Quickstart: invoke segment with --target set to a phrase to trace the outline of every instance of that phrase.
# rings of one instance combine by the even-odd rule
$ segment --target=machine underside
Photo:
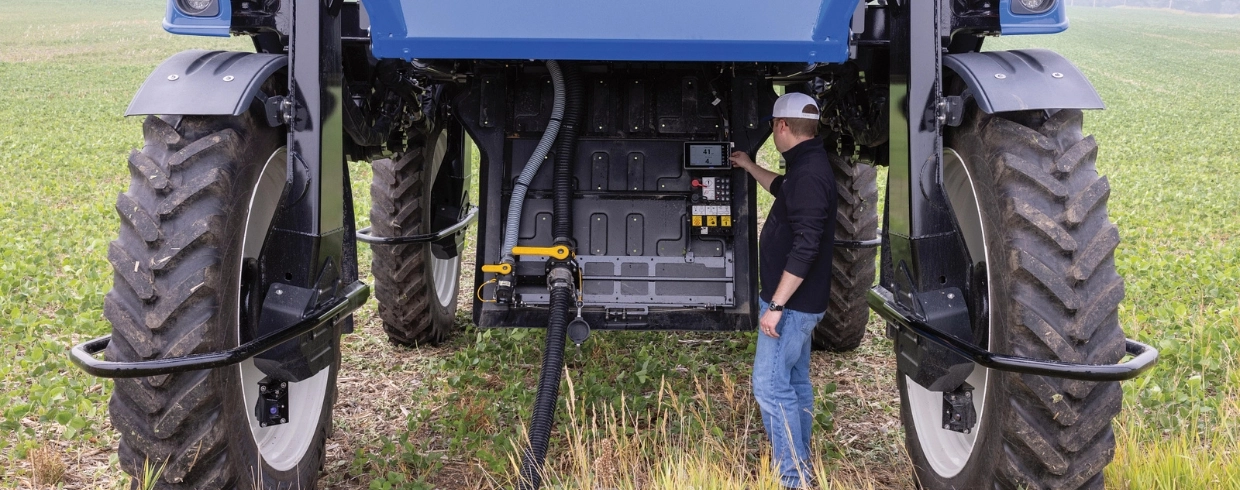
[[[727,162],[730,140],[738,151],[755,152],[770,132],[762,117],[776,96],[771,83],[754,71],[737,73],[734,67],[720,64],[582,64],[585,93],[581,134],[571,161],[574,258],[583,316],[593,328],[723,330],[749,328],[756,305],[756,203],[754,182]],[[513,185],[547,125],[552,107],[552,84],[541,64],[485,66],[466,92],[455,98],[454,112],[481,149],[480,186],[481,206],[477,264],[495,263],[500,255],[500,243]],[[548,298],[546,256],[517,256],[512,293],[497,301],[492,274],[478,273],[474,286],[482,291],[473,308],[478,326],[546,326]],[[518,239],[521,246],[552,245],[553,184],[551,165],[544,165],[531,183],[521,215]],[[685,151],[714,155],[711,159],[688,162]]]

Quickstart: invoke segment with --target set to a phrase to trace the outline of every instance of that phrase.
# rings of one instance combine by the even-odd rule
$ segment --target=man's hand
[[[754,178],[759,185],[769,192],[772,181],[779,175],[758,165],[745,152],[739,151],[735,151],[729,155],[729,159],[733,166],[744,170]]]
[[[729,159],[733,166],[743,169],[747,172],[752,173],[752,169],[756,167],[756,163],[744,152],[740,151],[735,151],[730,154]]]
[[[782,316],[782,311],[773,311],[769,310],[760,318],[760,328],[761,332],[772,338],[780,338],[776,328]]]

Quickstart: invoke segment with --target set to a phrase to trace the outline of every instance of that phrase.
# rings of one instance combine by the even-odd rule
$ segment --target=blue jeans
[[[779,338],[773,338],[759,331],[752,381],[754,395],[760,407],[763,423],[773,448],[772,462],[779,468],[782,484],[787,487],[798,488],[807,486],[813,473],[809,461],[810,438],[813,420],[813,391],[809,376],[810,340],[815,327],[825,313],[812,314],[785,309],[776,328]],[[760,299],[760,318],[768,309],[768,303]]]

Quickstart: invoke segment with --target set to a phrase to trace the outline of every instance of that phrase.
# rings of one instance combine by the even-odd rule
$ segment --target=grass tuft
[[[159,481],[166,466],[167,461],[153,463],[148,459],[144,461],[141,477],[139,483],[140,490],[154,490]]]
[[[32,478],[35,485],[54,486],[60,484],[65,474],[66,467],[61,454],[50,446],[39,446],[29,451],[27,458],[32,470]]]
[[[1240,489],[1240,446],[1234,436],[1225,432],[1208,432],[1204,436],[1194,425],[1181,432],[1175,432],[1160,438],[1141,423],[1118,426],[1115,459],[1106,471],[1109,487],[1126,490],[1149,489],[1218,488]]]

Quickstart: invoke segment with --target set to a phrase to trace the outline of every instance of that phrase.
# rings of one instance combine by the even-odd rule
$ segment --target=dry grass
[[[1109,487],[1123,490],[1199,488],[1240,489],[1240,430],[1231,425],[1202,431],[1196,422],[1188,423],[1178,431],[1159,431],[1145,423],[1130,409],[1121,415],[1115,425],[1117,443],[1114,461],[1105,469]],[[1224,405],[1222,418],[1234,421],[1240,414],[1240,395],[1232,394]],[[1240,386],[1233,386],[1231,391],[1240,391]]]
[[[743,396],[726,375],[715,394],[706,383],[694,378],[694,399],[722,398],[723,403],[714,407],[710,404],[687,406],[677,403],[678,398],[665,380],[659,392],[660,424],[642,428],[649,415],[631,413],[622,405],[619,410],[580,407],[572,377],[566,374],[568,417],[572,429],[563,443],[568,446],[559,460],[548,464],[548,479],[552,488],[611,489],[780,489],[778,474],[771,468],[769,448],[764,445],[755,452],[751,441],[765,438],[753,396]],[[908,488],[907,470],[902,476],[888,474],[877,467],[892,465],[908,469],[902,452],[895,454],[891,461],[870,461],[865,457],[842,457],[837,453],[840,441],[820,435],[815,438],[814,475],[824,489]],[[688,426],[717,428],[700,432],[679,430]],[[519,471],[514,457],[511,477]]]
[[[31,469],[32,483],[36,486],[55,486],[61,483],[66,471],[66,466],[59,451],[49,446],[45,445],[29,450],[27,458]]]
[[[694,380],[693,407],[677,403],[681,398],[662,382],[654,408],[638,414],[626,406],[583,406],[574,375],[566,370],[563,395],[567,408],[556,415],[570,429],[553,431],[547,469],[549,488],[635,489],[640,488],[777,488],[777,481],[771,472],[760,417],[750,389],[748,372],[723,372],[717,381]],[[320,486],[345,489],[367,489],[375,475],[393,471],[424,478],[435,488],[454,489],[510,488],[515,481],[524,440],[509,441],[510,472],[492,475],[470,454],[444,454],[442,467],[433,474],[421,474],[403,462],[380,459],[383,442],[405,436],[423,446],[427,453],[441,451],[444,436],[425,426],[409,427],[403,422],[427,400],[415,399],[420,389],[438,386],[440,373],[428,368],[453,352],[442,348],[411,350],[388,345],[379,320],[366,311],[355,335],[345,337],[345,370],[339,381],[340,395],[335,411],[336,430],[328,445],[328,458]],[[815,433],[816,474],[824,488],[911,488],[911,471],[903,450],[889,341],[882,338],[876,323],[862,348],[851,354],[813,353],[810,370],[816,386],[837,383],[834,431]],[[718,430],[686,430],[691,427],[714,427]],[[462,388],[486,391],[486,385]],[[438,405],[431,410],[459,410]],[[527,421],[515,420],[504,423],[524,425]],[[363,460],[362,468],[350,463]]]

